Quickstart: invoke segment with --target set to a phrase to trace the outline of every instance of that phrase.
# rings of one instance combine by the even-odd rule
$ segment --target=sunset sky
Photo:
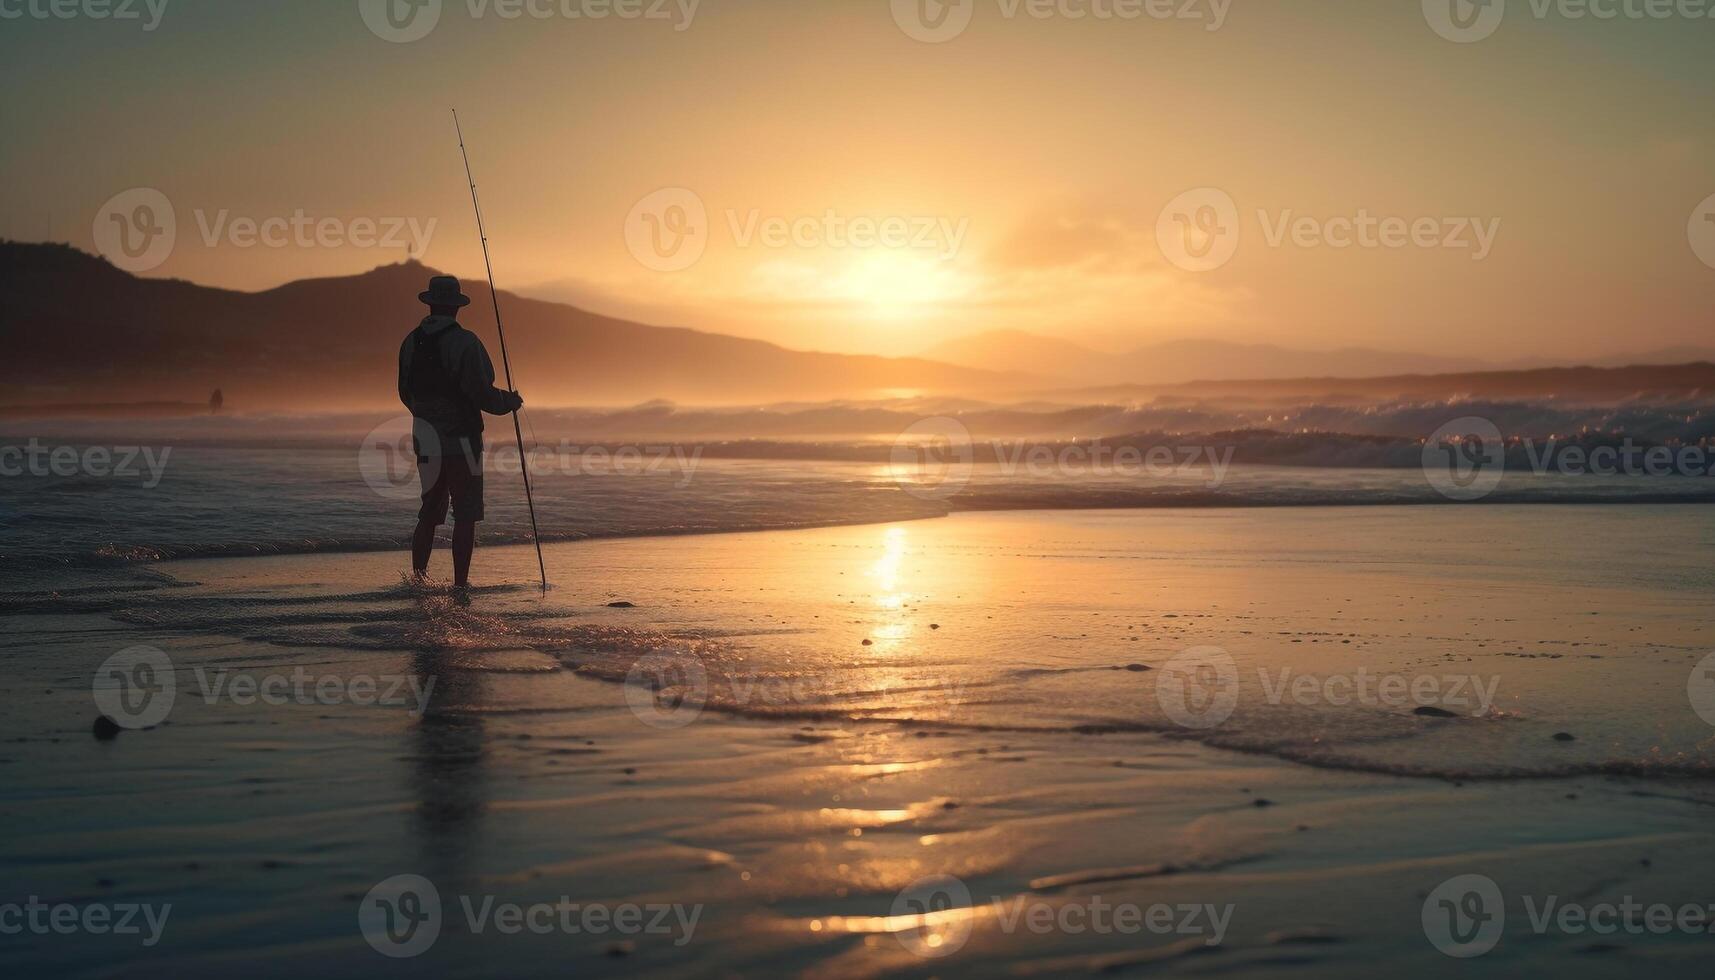
[[[1496,358],[1597,355],[1714,341],[1715,274],[1693,247],[1715,189],[1708,78],[1715,19],[1581,19],[1515,0],[1494,36],[1466,44],[1442,38],[1415,0],[1222,0],[1194,0],[1185,19],[1104,16],[1113,0],[1063,0],[1081,19],[1004,0],[968,0],[969,26],[944,44],[913,39],[890,0],[704,0],[661,3],[661,17],[563,17],[561,0],[534,0],[543,17],[503,18],[493,0],[447,0],[425,38],[394,44],[368,27],[358,1],[168,0],[157,25],[140,0],[141,21],[0,19],[0,70],[6,79],[0,236],[95,246],[104,204],[127,188],[157,188],[172,204],[178,232],[170,258],[144,273],[254,290],[302,277],[350,273],[405,258],[403,247],[237,246],[229,222],[246,218],[413,219],[428,234],[424,261],[471,278],[483,270],[448,108],[460,108],[487,214],[500,286],[631,318],[755,336],[802,348],[902,354],[979,331],[1012,327],[1117,349],[1188,336],[1321,348],[1351,345]],[[1283,219],[1356,217],[1362,211],[1381,219],[1471,219],[1494,232],[1482,257],[1473,231],[1465,247],[1332,248],[1319,230],[1271,242]],[[1156,231],[1168,202],[1197,187],[1224,191],[1238,210],[1237,253],[1213,271],[1187,271],[1166,257]],[[852,219],[900,219],[904,244],[853,244],[838,237]],[[706,237],[701,254],[649,259],[651,243],[684,228]],[[766,242],[768,222],[797,223],[800,242]],[[707,213],[671,211],[693,200]]]

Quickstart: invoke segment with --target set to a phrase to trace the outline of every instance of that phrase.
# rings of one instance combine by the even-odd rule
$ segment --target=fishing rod
[[[512,378],[499,305],[480,204],[462,132],[455,109],[453,113],[455,127],[471,193],[490,289],[507,387],[516,391]],[[520,456],[520,464],[530,517],[533,540],[537,554],[543,595],[549,590],[537,521],[518,409],[511,412]]]

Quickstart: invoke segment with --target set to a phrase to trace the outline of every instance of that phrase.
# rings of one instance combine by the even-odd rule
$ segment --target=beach
[[[29,980],[1011,978],[1707,980],[1715,957],[1715,198],[1708,102],[1712,0],[1434,0],[1417,2],[468,0],[0,0],[0,64],[12,66],[0,256],[7,329],[0,401],[0,964]]]
[[[1439,975],[1454,964],[1428,920],[1444,882],[1479,874],[1499,887],[1505,919],[1490,950],[1459,965],[1483,973],[1702,975],[1710,937],[1690,920],[1601,931],[1603,905],[1707,909],[1715,725],[1697,682],[1712,637],[1706,552],[1715,522],[1696,506],[1506,506],[991,512],[830,528],[561,542],[545,548],[553,590],[540,594],[530,547],[484,548],[470,599],[405,582],[400,552],[326,553],[151,563],[132,579],[37,589],[16,581],[7,595],[5,814],[9,901],[171,907],[156,935],[7,935],[8,956],[30,975],[351,974],[943,976],[1244,973],[1269,967],[1316,976]],[[97,739],[91,681],[117,653],[162,666],[174,689],[165,717]],[[438,899],[433,938],[417,950],[374,916],[420,910],[424,881]],[[397,902],[402,874],[417,905]]]

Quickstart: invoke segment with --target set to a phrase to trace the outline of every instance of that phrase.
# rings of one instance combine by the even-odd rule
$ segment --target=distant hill
[[[988,370],[1053,375],[1073,385],[1094,387],[1120,385],[1160,386],[1215,379],[1231,381],[1320,378],[1373,379],[1391,377],[1530,370],[1570,366],[1563,360],[1536,358],[1496,363],[1469,357],[1446,357],[1363,348],[1316,351],[1211,340],[1173,340],[1119,353],[1092,350],[1074,342],[1013,330],[995,330],[946,341],[921,352],[924,357]],[[1595,367],[1715,362],[1715,348],[1682,346],[1586,360],[1579,363]]]
[[[1218,399],[1226,401],[1364,403],[1402,401],[1497,400],[1541,399],[1579,404],[1610,404],[1629,401],[1664,402],[1715,402],[1715,363],[1696,362],[1685,364],[1653,365],[1644,364],[1619,367],[1565,367],[1365,378],[1318,377],[1256,380],[1209,380],[1170,385],[1113,385],[1039,392],[1035,396],[1065,404]]]
[[[1305,377],[1367,377],[1408,373],[1442,373],[1478,370],[1492,366],[1474,358],[1452,358],[1358,348],[1323,351],[1299,350],[1270,345],[1252,345],[1213,340],[1176,340],[1153,344],[1123,353],[1096,351],[1068,341],[1013,330],[996,330],[951,340],[923,351],[921,356],[987,370],[1047,374],[1088,384],[1171,384],[1209,378],[1233,380]]]
[[[0,277],[12,341],[0,367],[6,404],[205,401],[215,388],[223,389],[230,411],[319,411],[396,405],[396,357],[401,340],[426,311],[415,298],[436,270],[412,261],[354,276],[298,281],[265,292],[245,293],[172,280],[139,278],[70,246],[0,242]],[[574,307],[502,294],[503,311],[518,384],[535,406],[636,404],[655,397],[714,404],[876,397],[910,389],[986,396],[1043,384],[1041,380],[911,358],[890,358],[793,351],[769,343],[679,328],[655,327],[597,315]],[[466,280],[464,288],[474,301],[460,320],[483,338],[500,369],[487,284]]]

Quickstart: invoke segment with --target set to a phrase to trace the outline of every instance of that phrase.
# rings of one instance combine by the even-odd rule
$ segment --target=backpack
[[[414,416],[434,429],[437,438],[443,441],[452,438],[479,440],[483,427],[480,411],[464,392],[454,371],[446,365],[442,350],[444,338],[461,328],[455,325],[431,335],[419,327],[411,335],[411,353],[406,382]],[[420,441],[417,447],[418,456],[424,455]]]
[[[440,349],[442,339],[456,328],[449,328],[430,335],[420,327],[413,332],[413,344],[407,388],[414,403],[424,403],[444,399],[458,399],[460,391],[456,380],[444,364]]]

